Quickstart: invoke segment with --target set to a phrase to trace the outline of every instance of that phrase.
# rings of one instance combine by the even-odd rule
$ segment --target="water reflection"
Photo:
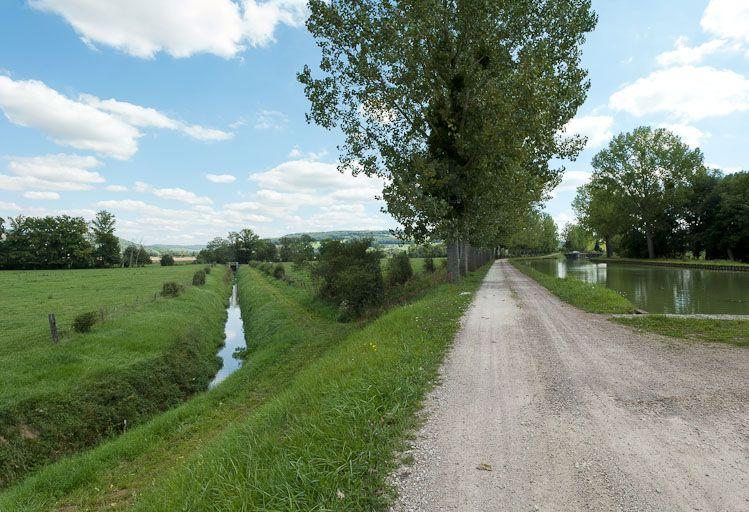
[[[232,292],[228,309],[227,310],[228,316],[225,328],[225,344],[220,350],[218,354],[222,361],[222,366],[214,378],[209,384],[209,388],[213,388],[231,374],[240,368],[242,361],[235,356],[236,351],[246,348],[246,343],[240,309],[237,298],[237,284],[235,283],[232,288]]]
[[[622,264],[593,263],[585,260],[579,261],[547,259],[549,260],[526,260],[526,264],[541,272],[559,277],[568,277],[605,286],[621,293],[631,300],[637,307],[655,313],[698,314],[749,314],[749,272],[738,272]]]

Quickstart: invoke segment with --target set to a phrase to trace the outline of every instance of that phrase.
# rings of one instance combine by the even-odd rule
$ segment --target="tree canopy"
[[[340,170],[384,177],[386,184],[383,193],[388,212],[403,225],[403,234],[420,242],[429,238],[470,241],[478,245],[490,245],[514,232],[529,210],[557,184],[562,169],[549,166],[552,158],[575,158],[584,143],[579,137],[565,138],[559,134],[583,102],[589,85],[580,63],[582,42],[597,22],[588,0],[430,0],[399,2],[376,0],[311,0],[308,27],[322,49],[321,76],[316,78],[308,65],[298,76],[312,105],[307,119],[329,129],[340,127],[346,137],[341,149]]]

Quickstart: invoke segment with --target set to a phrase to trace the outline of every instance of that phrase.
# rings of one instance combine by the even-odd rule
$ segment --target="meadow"
[[[437,374],[437,369],[458,328],[460,318],[485,272],[477,271],[458,285],[441,284],[430,287],[402,306],[393,306],[378,317],[350,323],[337,323],[312,297],[312,290],[280,280],[243,266],[238,275],[240,302],[248,345],[245,364],[222,384],[97,447],[48,466],[0,495],[0,509],[7,512],[57,510],[78,507],[87,510],[374,510],[385,508],[391,494],[386,475],[399,463],[398,455],[417,420],[414,414]]]
[[[206,285],[199,287],[189,286],[181,296],[174,298],[159,297],[158,293],[166,280],[188,285],[198,266],[151,267],[129,269],[26,271],[0,271],[0,287],[4,290],[0,303],[3,314],[0,320],[0,357],[3,361],[3,371],[0,375],[0,468],[0,486],[46,461],[96,443],[102,438],[116,434],[183,400],[203,387],[218,367],[214,352],[223,340],[223,323],[229,288],[220,266],[210,273]],[[70,325],[76,315],[89,311],[96,312],[97,322],[88,333],[75,333]],[[54,312],[62,335],[58,344],[51,342],[47,314]]]

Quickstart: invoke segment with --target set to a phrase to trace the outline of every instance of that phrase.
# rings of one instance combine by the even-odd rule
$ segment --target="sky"
[[[306,123],[308,104],[296,75],[306,63],[316,69],[320,53],[305,28],[306,0],[3,0],[0,13],[0,216],[66,214],[90,217],[103,208],[117,214],[119,236],[142,243],[197,244],[247,226],[266,237],[295,232],[346,229],[388,229],[398,227],[375,198],[383,188],[379,179],[338,174],[336,166],[341,135]],[[749,168],[749,0],[593,0],[600,22],[585,44],[583,60],[591,82],[590,95],[566,130],[589,137],[588,146],[575,162],[566,163],[567,173],[544,207],[561,226],[575,219],[570,205],[577,187],[590,179],[592,157],[616,134],[643,125],[667,127],[704,151],[707,163],[728,173]]]

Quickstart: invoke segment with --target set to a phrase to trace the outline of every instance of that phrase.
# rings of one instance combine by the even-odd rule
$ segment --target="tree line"
[[[282,237],[277,244],[269,239],[262,239],[252,230],[247,228],[236,232],[230,232],[226,238],[220,237],[215,238],[208,243],[205,248],[198,253],[197,258],[198,263],[220,263],[237,262],[244,265],[252,261],[265,261],[269,262],[284,261],[301,262],[315,259],[315,252],[312,238],[308,235],[302,235],[298,237]]]
[[[115,234],[115,215],[106,211],[100,211],[90,223],[81,217],[72,217],[67,215],[39,217],[28,217],[20,216],[7,220],[0,217],[0,269],[63,269],[119,266],[123,263],[119,240]]]
[[[631,132],[618,135],[592,161],[594,171],[590,183],[579,187],[573,205],[578,217],[579,227],[587,231],[594,240],[603,242],[609,257],[616,253],[628,257],[698,257],[749,261],[749,172],[726,175],[705,165],[703,151],[688,146],[676,135],[665,129],[639,127]]]

